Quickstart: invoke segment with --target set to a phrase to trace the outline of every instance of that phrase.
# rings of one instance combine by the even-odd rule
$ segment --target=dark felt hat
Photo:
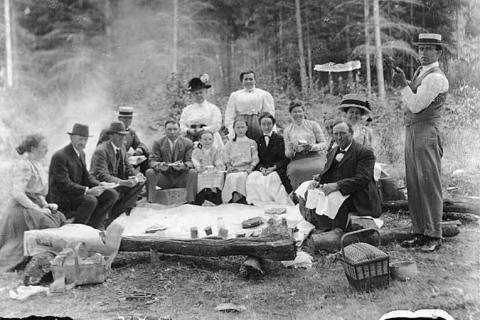
[[[67,132],[67,134],[72,135],[76,135],[84,137],[93,137],[89,135],[89,128],[88,126],[83,124],[75,123],[71,131],[72,132]]]
[[[192,92],[200,89],[207,89],[211,87],[211,85],[201,80],[201,79],[197,77],[191,79],[188,84],[188,90]]]
[[[341,104],[338,108],[344,112],[347,112],[350,107],[360,108],[362,115],[368,113],[372,112],[371,111],[370,103],[366,100],[365,96],[364,96],[357,94],[348,94],[343,97]]]
[[[128,133],[123,122],[112,122],[107,132],[109,134],[126,134]]]

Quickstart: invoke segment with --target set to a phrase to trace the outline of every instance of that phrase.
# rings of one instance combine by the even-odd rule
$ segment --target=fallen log
[[[380,235],[380,241],[381,245],[386,245],[393,242],[401,242],[405,240],[413,239],[414,235],[411,230],[410,226],[406,227],[379,229]],[[322,250],[332,252],[338,251],[339,245],[332,245],[332,243],[326,242],[320,233],[314,233],[310,236],[312,241],[309,245],[314,247],[314,251]],[[376,237],[373,232],[369,233],[358,234],[356,238],[350,237],[345,244],[345,246],[351,243],[358,242],[358,241],[368,243],[375,245],[377,244]],[[442,222],[442,237],[453,237],[459,234],[459,227],[454,223]]]
[[[260,238],[246,238],[224,239],[209,238],[195,239],[170,239],[160,238],[153,236],[123,236],[120,246],[120,251],[130,251],[130,252],[155,250],[162,253],[171,254],[211,257],[241,255],[249,256],[280,261],[285,260],[291,260],[295,259],[296,251],[294,240],[288,239]]]
[[[477,202],[458,200],[444,199],[443,206],[443,212],[470,213],[476,215],[480,215],[480,206]],[[386,201],[382,203],[382,210],[385,211],[389,210],[392,211],[397,211],[401,210],[408,211],[408,200],[393,200],[391,201]]]

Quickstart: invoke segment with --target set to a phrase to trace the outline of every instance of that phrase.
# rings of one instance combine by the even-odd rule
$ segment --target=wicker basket
[[[370,291],[376,288],[382,288],[388,286],[389,282],[389,256],[384,252],[372,245],[360,242],[351,244],[346,247],[344,245],[345,238],[365,232],[373,232],[377,233],[378,245],[380,245],[380,235],[377,229],[364,229],[348,233],[342,236],[341,241],[341,254],[340,259],[349,283],[356,289],[362,291]]]

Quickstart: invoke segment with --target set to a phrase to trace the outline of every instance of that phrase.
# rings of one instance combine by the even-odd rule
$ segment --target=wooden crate
[[[153,202],[165,205],[179,204],[183,204],[187,202],[187,192],[186,188],[174,188],[170,189],[164,189],[156,190]]]

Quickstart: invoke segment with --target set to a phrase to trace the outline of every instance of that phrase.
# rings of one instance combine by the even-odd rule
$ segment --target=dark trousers
[[[315,209],[307,209],[305,206],[306,200],[303,200],[300,196],[299,203],[300,211],[302,215],[306,220],[314,225],[316,229],[325,231],[330,230],[337,228],[341,229],[345,231],[346,227],[347,227],[348,215],[349,212],[355,212],[356,210],[354,206],[352,197],[347,198],[341,205],[335,218],[331,219],[328,217],[323,215],[319,215],[315,213]]]
[[[103,223],[112,208],[117,201],[119,196],[115,190],[110,189],[104,191],[98,198],[92,195],[86,195],[72,196],[68,198],[69,202],[68,209],[65,205],[59,204],[59,208],[63,213],[64,211],[67,218],[74,217],[74,223],[86,224],[95,228],[99,228]]]
[[[107,226],[112,222],[119,216],[124,212],[129,211],[136,206],[136,202],[144,184],[138,184],[131,188],[123,186],[116,187],[114,190],[118,195],[118,201],[114,205],[108,217],[106,225]]]

